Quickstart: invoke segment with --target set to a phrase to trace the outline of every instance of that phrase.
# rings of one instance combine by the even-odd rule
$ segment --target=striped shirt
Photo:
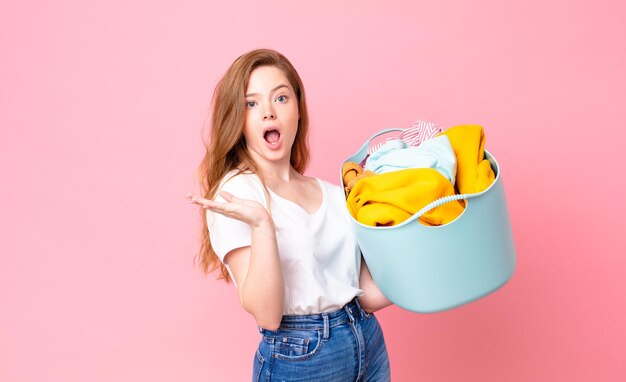
[[[399,137],[401,139],[409,146],[419,146],[422,142],[432,138],[441,133],[443,130],[431,122],[421,120],[417,120],[411,127],[402,131]],[[389,137],[385,141],[369,147],[367,153],[372,154],[378,150],[387,142],[391,140],[398,139],[398,137]]]

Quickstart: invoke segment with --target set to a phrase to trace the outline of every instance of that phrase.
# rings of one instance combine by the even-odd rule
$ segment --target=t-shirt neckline
[[[270,194],[276,198],[289,204],[292,205],[306,215],[310,217],[313,217],[317,215],[321,212],[325,206],[327,197],[325,188],[321,180],[321,179],[314,177],[318,184],[321,190],[322,194],[322,200],[317,210],[312,213],[310,213],[297,203],[296,203],[277,194],[268,187],[267,188]]]

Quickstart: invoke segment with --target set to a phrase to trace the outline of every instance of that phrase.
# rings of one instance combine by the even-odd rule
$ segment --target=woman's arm
[[[257,202],[238,198],[227,192],[218,193],[225,199],[226,203],[205,199],[196,195],[189,196],[192,202],[201,206],[211,211],[249,224],[251,228],[251,245],[230,251],[224,258],[225,263],[229,265],[235,279],[241,304],[245,310],[254,316],[258,325],[269,330],[276,330],[281,323],[284,301],[284,285],[278,250],[274,223],[267,209]]]
[[[367,265],[363,257],[361,257],[361,266],[359,284],[360,282],[360,287],[363,291],[363,295],[358,298],[358,301],[362,308],[368,313],[372,313],[393,304],[388,300],[380,290],[374,281]]]
[[[270,330],[277,330],[281,322],[284,300],[284,283],[278,253],[274,223],[269,218],[267,222],[252,227],[252,235],[251,246],[233,250],[226,255],[225,260],[234,275],[241,304],[245,310],[254,316],[257,323],[260,327]]]

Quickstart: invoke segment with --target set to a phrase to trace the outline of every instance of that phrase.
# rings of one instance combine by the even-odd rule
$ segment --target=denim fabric
[[[325,381],[329,382],[362,381],[390,381],[389,361],[382,330],[375,316],[364,312],[355,299],[343,308],[329,313],[283,317],[280,327],[277,331],[261,330],[262,338],[254,358],[253,381]]]

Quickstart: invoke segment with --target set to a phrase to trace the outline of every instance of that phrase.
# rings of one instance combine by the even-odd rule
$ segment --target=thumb
[[[228,192],[224,191],[220,191],[218,194],[228,202],[231,202],[238,199],[235,196]]]

